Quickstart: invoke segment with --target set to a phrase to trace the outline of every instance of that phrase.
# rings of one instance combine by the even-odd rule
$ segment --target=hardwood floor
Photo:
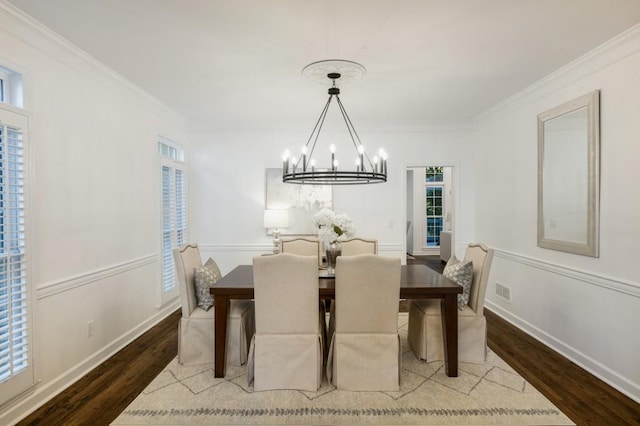
[[[45,405],[41,407],[18,424],[25,425],[67,426],[72,425],[109,425],[163,369],[177,354],[177,325],[182,311],[177,310],[150,330],[71,386]]]
[[[181,312],[176,311],[156,326],[25,419],[18,425],[109,425],[120,413],[177,354],[177,325]],[[640,405],[593,376],[493,313],[485,310],[488,324],[488,346],[501,357],[578,425],[640,425]],[[418,259],[409,261],[423,263],[433,268],[442,270],[444,265],[430,255],[428,259]]]

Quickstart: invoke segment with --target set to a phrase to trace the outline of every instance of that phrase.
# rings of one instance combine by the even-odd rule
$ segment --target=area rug
[[[254,392],[247,384],[246,367],[227,367],[226,378],[214,379],[213,364],[187,368],[173,360],[112,424],[117,425],[217,425],[221,424],[318,425],[436,425],[443,424],[486,425],[557,425],[574,424],[565,415],[494,353],[489,351],[486,364],[480,365],[463,363],[459,364],[459,378],[446,377],[442,361],[426,363],[417,360],[407,345],[407,313],[400,313],[399,326],[403,350],[401,384],[399,392],[357,392],[339,391],[325,381],[317,392],[290,391],[286,390]]]

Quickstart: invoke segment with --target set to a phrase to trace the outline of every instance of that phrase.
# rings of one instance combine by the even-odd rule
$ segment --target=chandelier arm
[[[367,152],[363,152],[363,147],[358,134],[339,97],[340,90],[336,85],[336,80],[341,77],[341,73],[332,71],[325,75],[334,82],[328,91],[329,97],[307,141],[302,150],[302,156],[293,165],[293,169],[289,168],[290,163],[288,150],[283,158],[283,182],[294,184],[323,185],[349,185],[382,183],[387,181],[387,165],[386,154],[381,150],[382,162],[373,164]],[[331,169],[316,169],[313,165],[308,171],[307,164],[316,163],[312,158],[333,97],[334,95],[358,157],[356,170],[341,169],[337,167],[333,148],[331,155]],[[348,61],[331,60],[319,62],[336,62],[342,65]],[[358,66],[361,73],[366,70],[360,64],[352,63]],[[371,166],[371,171],[367,171],[366,162]],[[307,72],[309,67],[305,67],[303,73]],[[302,169],[295,170],[302,163]],[[375,161],[378,157],[373,157]]]
[[[357,153],[358,151],[358,143],[357,145],[356,140],[354,137],[354,133],[357,138],[357,133],[356,133],[345,109],[341,101],[340,100],[339,96],[336,95],[337,101],[338,104],[342,115],[350,135],[353,144],[355,149]],[[360,142],[359,139],[358,137],[358,142]]]
[[[337,100],[339,106],[351,137],[353,143],[357,153],[359,152],[358,149],[359,148],[358,144],[362,145],[361,141],[343,105],[338,96],[336,96]],[[365,150],[364,155],[368,162],[372,171],[374,168],[373,164],[371,161],[366,151]],[[357,144],[355,143],[357,138]],[[364,167],[364,164],[361,165]]]
[[[319,126],[309,154],[308,161],[312,160],[311,159],[320,134],[331,102],[333,96],[331,95],[330,95],[324,109],[323,110],[319,119]],[[313,132],[312,135],[313,137]],[[307,144],[309,143],[308,141]]]
[[[308,161],[310,161],[312,157],[316,144],[326,116],[330,103],[331,103],[332,95],[330,95],[316,123],[311,133],[305,146],[309,146],[310,143],[313,138],[314,134],[316,135],[313,143],[309,152]],[[296,162],[295,167],[297,167],[300,162],[302,157]]]

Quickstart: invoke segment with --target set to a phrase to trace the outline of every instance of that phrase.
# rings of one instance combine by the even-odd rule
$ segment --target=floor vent
[[[496,294],[500,297],[508,301],[511,301],[511,288],[504,285],[500,283],[496,282]]]

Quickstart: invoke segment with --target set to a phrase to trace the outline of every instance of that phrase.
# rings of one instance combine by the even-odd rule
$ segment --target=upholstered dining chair
[[[342,256],[347,256],[363,254],[378,254],[378,243],[376,239],[352,238],[340,242],[342,247]]]
[[[318,264],[318,268],[322,266],[322,245],[318,239],[314,238],[304,238],[300,237],[298,238],[291,238],[281,239],[280,244],[280,253],[286,253],[307,256],[316,256]]]
[[[256,332],[251,342],[247,374],[249,385],[253,381],[255,391],[274,389],[291,389],[317,391],[322,381],[323,355],[321,326],[317,313],[319,308],[318,271],[316,256],[300,256],[286,253],[272,256],[259,256],[253,258],[254,290],[254,297],[256,313]]]
[[[203,266],[199,250],[197,244],[187,244],[179,248],[173,250],[173,255],[180,293],[182,308],[182,316],[178,325],[178,360],[180,364],[187,365],[214,363],[214,318],[215,308],[204,309],[198,306],[195,284],[195,269]],[[247,362],[249,344],[254,331],[254,309],[252,301],[238,300],[231,300],[227,331],[228,341],[226,347],[226,358],[231,365],[239,366]],[[219,275],[218,267],[211,259],[209,262]]]
[[[364,254],[371,254],[378,255],[378,244],[377,239],[351,238],[346,240],[341,241],[342,249],[341,256],[350,256]],[[330,341],[335,330],[335,301],[332,300],[329,306],[329,313],[330,311],[327,336],[327,340]]]
[[[322,253],[323,245],[317,238],[300,238],[292,238],[282,239],[280,243],[280,253],[292,254],[306,256],[315,256],[317,260],[317,269],[322,267],[322,261],[323,257]],[[322,330],[323,334],[323,341],[322,341],[325,352],[328,348],[327,341],[327,335],[325,318],[326,310],[325,304],[321,301],[319,301],[319,306],[320,308],[318,312],[319,318],[324,326]]]
[[[357,391],[395,391],[399,389],[401,358],[398,328],[398,318],[401,271],[400,259],[369,254],[351,256],[341,256],[337,259],[335,279],[335,290],[336,306],[335,311],[336,329],[331,341],[327,366],[327,378],[339,389]]]
[[[486,319],[483,313],[487,283],[494,251],[483,244],[471,243],[467,248],[463,262],[471,261],[473,265],[473,274],[468,303],[458,313],[458,358],[460,362],[479,363],[484,363],[486,359],[487,345],[487,336]],[[425,300],[411,300],[409,307],[408,338],[409,345],[416,357],[427,362],[444,359],[444,354],[440,300],[432,299]]]

